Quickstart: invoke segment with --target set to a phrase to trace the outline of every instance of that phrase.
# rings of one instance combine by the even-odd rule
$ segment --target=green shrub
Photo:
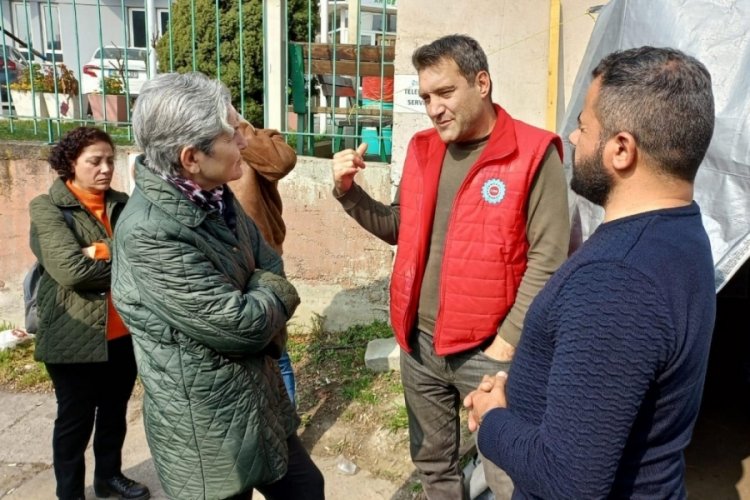
[[[217,70],[216,3],[212,0],[194,0],[195,18],[195,50],[193,50],[192,29],[192,9],[190,0],[176,0],[172,5],[170,29],[172,33],[173,58],[170,62],[170,34],[165,32],[156,45],[160,72],[167,72],[173,70],[181,73],[195,70],[213,77],[219,77],[230,89],[235,107],[248,121],[260,125],[263,121],[263,35],[262,0],[247,0],[242,3],[243,23],[243,63],[244,67],[240,68],[240,41],[238,0],[225,0],[219,3],[219,31],[220,75]],[[288,13],[289,41],[306,41],[308,36],[308,2],[312,2],[310,17],[314,20],[310,30],[313,35],[317,32],[318,7],[315,0],[288,0]],[[240,85],[240,71],[244,77],[244,89]],[[244,110],[241,105],[241,97],[244,90]],[[195,52],[195,68],[192,60]]]

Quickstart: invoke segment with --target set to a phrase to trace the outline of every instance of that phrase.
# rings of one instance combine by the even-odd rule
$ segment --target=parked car
[[[121,70],[124,77],[124,84],[131,95],[137,95],[147,80],[147,50],[143,48],[126,48],[114,46],[105,46],[96,49],[89,61],[83,65],[81,75],[81,89],[83,94],[101,91],[103,77],[120,75]]]
[[[5,85],[15,82],[20,72],[27,69],[28,65],[25,59],[19,51],[13,47],[0,45],[0,85]]]
[[[28,64],[26,60],[18,50],[12,47],[0,45],[0,108],[9,105],[8,90],[8,85],[16,81],[20,73],[28,70]]]

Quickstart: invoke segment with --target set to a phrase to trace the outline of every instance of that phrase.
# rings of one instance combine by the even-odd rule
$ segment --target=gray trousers
[[[464,397],[478,386],[484,375],[493,375],[500,370],[509,370],[510,363],[494,360],[477,349],[447,356],[439,356],[435,354],[431,335],[416,331],[411,342],[413,350],[410,354],[401,350],[400,362],[409,426],[411,457],[421,479],[424,491],[430,500],[458,500],[466,498],[462,481],[462,472],[459,466],[460,426],[460,410]],[[503,472],[495,466],[484,468],[490,488],[499,480],[496,476]]]

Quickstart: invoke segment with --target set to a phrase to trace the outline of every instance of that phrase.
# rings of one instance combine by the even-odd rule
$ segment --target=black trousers
[[[126,417],[127,405],[135,382],[137,371],[130,335],[113,340],[108,342],[108,361],[100,363],[45,364],[54,386],[58,409],[53,432],[53,462],[57,485],[57,496],[61,499],[83,497],[85,486],[85,470],[84,453],[95,426],[93,447],[95,460],[95,476],[107,479],[121,472],[121,453],[126,433]]]
[[[292,434],[287,441],[289,453],[289,460],[287,473],[279,480],[270,484],[255,487],[268,500],[324,500],[325,496],[324,489],[324,477],[313,461],[296,434]],[[232,496],[224,500],[252,500],[252,489],[251,491]]]

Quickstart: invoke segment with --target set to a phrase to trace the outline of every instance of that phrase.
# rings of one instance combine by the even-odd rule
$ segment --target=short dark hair
[[[449,58],[455,62],[461,75],[472,85],[477,74],[481,71],[489,72],[488,64],[486,55],[477,41],[466,35],[453,34],[445,36],[416,49],[412,56],[412,64],[418,72],[426,68],[434,66]]]
[[[602,126],[602,140],[606,139],[621,131],[626,131],[633,135],[640,149],[653,159],[660,170],[669,175],[692,182],[709,146],[714,128],[714,104],[710,74],[704,65],[696,59],[672,48],[642,47],[609,53],[592,72],[592,76],[599,79],[601,84],[598,100],[595,106],[597,117]]]
[[[109,144],[114,152],[115,147],[109,134],[95,127],[88,127],[82,126],[74,129],[63,135],[60,139],[51,149],[48,156],[48,161],[52,169],[56,171],[60,178],[67,181],[74,177],[73,164],[85,148],[98,142],[104,142]]]

